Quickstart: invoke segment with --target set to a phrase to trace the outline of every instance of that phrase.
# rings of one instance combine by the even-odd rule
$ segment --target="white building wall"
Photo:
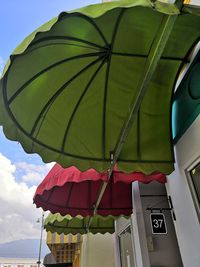
[[[133,213],[131,217],[133,229],[133,236],[134,244],[133,248],[135,249],[136,265],[136,267],[150,267],[150,260],[148,252],[147,239],[145,225],[144,217],[141,198],[140,195],[139,183],[138,182],[134,182],[133,184],[132,182],[132,197],[133,209]]]
[[[127,224],[131,225],[132,229],[132,239],[133,243],[132,247],[134,256],[135,265],[130,267],[152,267],[150,266],[158,267],[181,267],[183,266],[177,241],[174,226],[173,221],[170,210],[162,210],[165,215],[167,230],[167,234],[156,235],[152,234],[150,222],[150,210],[147,210],[149,207],[162,209],[161,208],[169,209],[168,199],[166,193],[165,185],[157,182],[152,182],[149,184],[144,184],[135,182],[132,184],[133,192],[133,199],[132,197],[133,205],[133,213],[130,220],[124,220],[120,219],[116,221],[116,234],[118,234],[127,227]],[[119,254],[118,258],[121,256]]]
[[[115,267],[114,244],[113,241],[113,235],[107,233],[106,235],[98,234],[94,235],[90,233],[88,234],[83,236],[83,240],[81,252],[81,267]]]
[[[198,116],[191,126],[181,138],[175,146],[175,160],[176,158],[175,171],[168,177],[167,190],[168,194],[171,195],[176,217],[175,226],[176,232],[181,254],[184,267],[200,267],[200,226],[197,214],[188,182],[187,172],[196,164],[200,161],[200,116]]]

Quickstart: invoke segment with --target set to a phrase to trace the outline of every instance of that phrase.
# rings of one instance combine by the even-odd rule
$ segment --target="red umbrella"
[[[92,169],[82,172],[75,167],[71,167],[64,169],[59,164],[55,164],[54,166],[42,182],[37,189],[33,200],[37,207],[41,207],[45,210],[49,210],[53,213],[59,212],[62,215],[70,214],[72,216],[80,215],[85,216],[92,216],[95,204],[102,185],[102,181],[107,181],[108,176],[107,173],[99,173]],[[123,173],[115,170],[112,177],[107,186],[98,208],[98,214],[105,216],[110,215],[118,216],[119,215],[130,215],[132,212],[132,197],[131,182],[136,181],[136,180],[145,183],[156,180],[162,183],[166,181],[165,175],[161,173],[155,173],[148,176],[139,172],[128,174]]]

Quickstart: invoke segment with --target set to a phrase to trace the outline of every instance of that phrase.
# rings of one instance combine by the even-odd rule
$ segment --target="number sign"
[[[151,213],[150,216],[151,226],[152,230],[152,234],[167,234],[167,229],[165,219],[165,217],[163,213]]]

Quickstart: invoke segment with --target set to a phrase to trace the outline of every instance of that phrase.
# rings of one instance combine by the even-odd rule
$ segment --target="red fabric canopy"
[[[107,181],[107,173],[99,173],[92,169],[88,170],[84,172],[80,172],[77,168],[73,167],[65,169],[58,164],[54,166],[37,189],[34,198],[34,202],[37,207],[41,207],[45,210],[48,210],[54,213],[58,212],[62,215],[70,214],[71,216],[82,215],[82,216],[93,215],[93,210],[103,181]],[[110,215],[130,215],[132,212],[132,198],[131,181],[138,180],[147,183],[154,180],[164,183],[166,178],[162,173],[156,173],[148,176],[140,173],[125,174],[114,170],[112,179],[109,182],[98,209],[98,214],[105,216]]]

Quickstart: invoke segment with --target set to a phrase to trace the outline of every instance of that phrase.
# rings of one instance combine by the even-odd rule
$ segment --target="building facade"
[[[134,182],[132,186],[133,204],[133,213],[131,219],[127,221],[118,220],[116,223],[116,267],[148,267],[152,266],[157,267],[199,267],[200,265],[200,170],[200,69],[200,45],[198,43],[191,56],[190,64],[184,66],[177,84],[176,90],[174,94],[172,116],[172,123],[175,158],[175,170],[168,176],[166,185],[162,185],[157,183],[145,184]],[[166,224],[166,233],[157,234],[153,232],[151,219],[151,215],[156,213],[164,215]],[[162,222],[159,218],[154,225],[158,228]],[[123,235],[126,241],[122,242],[121,241]]]

